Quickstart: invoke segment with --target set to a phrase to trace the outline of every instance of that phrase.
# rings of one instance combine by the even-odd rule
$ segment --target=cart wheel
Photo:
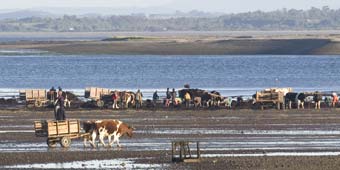
[[[61,146],[66,148],[70,146],[71,142],[71,139],[68,137],[62,137],[60,141]]]
[[[29,103],[25,106],[27,106],[27,108],[34,108],[34,104]]]
[[[40,102],[36,100],[34,103],[34,107],[39,107],[40,103]]]
[[[100,100],[97,101],[97,106],[101,108],[104,106],[104,101]]]
[[[47,139],[47,143],[48,147],[53,148],[54,148],[58,145],[56,145],[56,141],[49,139]]]

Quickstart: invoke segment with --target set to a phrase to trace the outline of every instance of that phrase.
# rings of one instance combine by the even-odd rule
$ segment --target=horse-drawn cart
[[[43,107],[47,104],[49,100],[47,98],[46,90],[42,89],[26,89],[28,90],[23,90],[19,92],[20,98],[20,99],[25,101],[27,106],[30,107],[30,106],[39,107]]]
[[[67,120],[63,121],[47,120],[43,120],[39,121],[34,121],[35,135],[38,137],[47,137],[47,145],[50,147],[56,147],[58,141],[60,143],[62,147],[69,147],[71,143],[71,139],[79,138],[88,136],[89,134],[85,133],[81,133],[80,121],[78,120]]]
[[[104,107],[105,103],[107,100],[107,96],[112,100],[111,96],[110,98],[111,91],[110,89],[102,88],[92,87],[90,87],[85,89],[85,98],[87,98],[91,100],[91,102],[95,102],[95,106],[99,107],[100,108]]]
[[[285,102],[284,97],[286,94],[287,93],[292,91],[292,88],[269,88],[271,89],[266,89],[262,91],[258,92],[256,92],[255,97],[255,104],[263,110],[264,106],[267,105],[276,105],[276,108],[279,109],[281,108],[284,109]]]

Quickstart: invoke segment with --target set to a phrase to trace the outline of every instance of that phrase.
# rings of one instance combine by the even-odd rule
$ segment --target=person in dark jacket
[[[170,105],[171,94],[169,90],[169,88],[167,88],[166,95],[165,103],[165,107],[169,107]]]
[[[320,109],[320,105],[322,98],[322,94],[320,92],[316,91],[313,96],[313,99],[315,103],[315,109]]]
[[[159,101],[159,97],[157,93],[157,89],[153,94],[153,105],[155,108],[157,101],[158,99]]]
[[[176,101],[177,92],[176,94],[175,88],[173,88],[171,94],[172,104],[174,108],[177,104]]]
[[[66,118],[65,114],[64,99],[63,95],[62,95],[63,93],[60,89],[58,92],[58,97],[55,103],[55,119],[58,120],[65,120]]]

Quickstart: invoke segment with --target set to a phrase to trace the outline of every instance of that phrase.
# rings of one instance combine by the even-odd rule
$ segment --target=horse
[[[121,91],[123,92],[118,92],[119,96],[119,97],[121,101],[122,108],[128,108],[130,104],[131,105],[135,104],[135,93],[130,91]]]

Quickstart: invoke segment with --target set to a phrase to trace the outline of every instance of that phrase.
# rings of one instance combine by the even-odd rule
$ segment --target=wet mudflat
[[[98,148],[84,147],[81,139],[72,140],[71,147],[66,149],[60,147],[49,149],[46,144],[46,138],[34,137],[33,121],[38,120],[53,119],[53,111],[46,109],[40,110],[18,109],[2,109],[0,113],[0,167],[6,169],[10,168],[65,169],[72,168],[81,169],[98,168],[105,169],[109,168],[144,169],[336,169],[340,163],[340,110],[333,109],[321,110],[288,110],[284,111],[270,110],[261,111],[253,110],[176,110],[169,109],[163,110],[126,110],[122,111],[102,110],[67,110],[68,119],[92,120],[101,119],[120,119],[136,128],[133,138],[121,137],[122,148],[105,148],[101,146]],[[200,141],[202,159],[200,163],[179,163],[175,164],[171,162],[171,144],[172,140],[189,140]]]

